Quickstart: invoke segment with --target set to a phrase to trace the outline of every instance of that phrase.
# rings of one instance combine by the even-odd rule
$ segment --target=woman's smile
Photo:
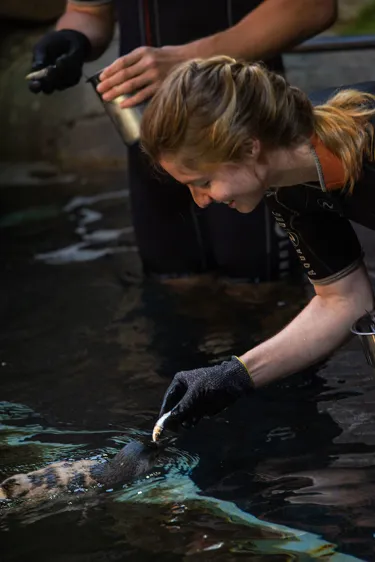
[[[221,165],[208,173],[200,172],[194,172],[180,165],[174,161],[161,158],[160,163],[164,170],[178,181],[188,187],[196,204],[203,209],[214,202],[223,204],[242,213],[249,213],[258,205],[264,195],[265,190],[262,179],[256,174],[252,170],[248,165],[236,166],[238,165]]]

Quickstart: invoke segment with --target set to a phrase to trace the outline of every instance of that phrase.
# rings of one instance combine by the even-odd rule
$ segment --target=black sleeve
[[[266,201],[278,225],[286,230],[306,273],[313,284],[320,285],[329,284],[344,277],[359,267],[362,262],[363,252],[355,232],[349,220],[340,214],[340,207],[334,199],[320,190],[313,187],[301,186],[282,188],[277,191],[267,194]]]

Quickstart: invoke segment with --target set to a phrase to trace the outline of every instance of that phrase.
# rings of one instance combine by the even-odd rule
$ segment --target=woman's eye
[[[209,188],[211,185],[211,180],[207,180],[207,181],[198,182],[194,182],[186,184],[188,187],[193,189],[196,188]]]

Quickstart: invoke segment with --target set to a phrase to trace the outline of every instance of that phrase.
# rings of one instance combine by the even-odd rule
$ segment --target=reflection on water
[[[53,265],[61,265],[76,262],[92,261],[111,254],[136,251],[136,246],[127,244],[119,244],[120,238],[124,235],[133,234],[133,226],[116,229],[109,229],[89,230],[88,226],[101,220],[103,216],[101,213],[88,207],[102,201],[126,198],[129,196],[128,190],[113,191],[115,192],[102,193],[95,196],[85,197],[75,197],[64,206],[63,210],[67,215],[69,220],[76,222],[75,233],[81,240],[81,242],[74,243],[59,249],[44,253],[37,253],[34,259]]]
[[[72,186],[54,187],[54,192],[28,187],[10,206],[14,192],[0,191],[9,213],[0,220],[2,252],[0,263],[0,372],[2,383],[0,422],[0,477],[35,469],[57,460],[110,456],[128,440],[149,434],[157,416],[163,394],[174,372],[223,360],[258,343],[285,325],[303,305],[304,293],[298,285],[253,286],[205,277],[181,280],[141,281],[136,253],[125,249],[135,247],[129,220],[129,201],[122,186],[107,188],[94,182],[80,187],[80,198]],[[375,380],[357,345],[351,344],[318,369],[310,370],[265,389],[211,420],[205,420],[195,429],[181,435],[165,466],[159,466],[151,476],[112,493],[76,494],[35,505],[25,503],[7,508],[1,517],[1,544],[8,560],[36,559],[53,561],[154,560],[172,561],[185,559],[307,561],[327,555],[326,560],[345,561],[344,553],[368,561],[374,560],[375,402]],[[48,208],[37,215],[26,210]],[[85,261],[85,252],[99,252]],[[50,256],[42,261],[35,256]]]
[[[90,445],[92,441],[94,432],[86,431],[70,431],[46,427],[44,420],[29,408],[21,404],[5,402],[0,402],[0,446],[1,450],[0,463],[0,481],[13,474],[28,472],[40,468],[46,464],[62,460],[74,460],[82,458],[87,450],[91,450]],[[118,438],[113,435],[113,431],[107,429],[100,432],[95,432],[94,436],[97,440],[100,434],[104,438],[109,435],[116,444]],[[100,454],[105,457],[117,451],[112,447],[100,449]]]

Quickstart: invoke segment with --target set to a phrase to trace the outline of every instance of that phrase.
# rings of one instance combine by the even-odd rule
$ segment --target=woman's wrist
[[[235,355],[233,357],[239,361],[242,365],[246,371],[249,377],[252,387],[255,388],[255,384],[249,367],[245,362],[243,356],[240,357]]]

